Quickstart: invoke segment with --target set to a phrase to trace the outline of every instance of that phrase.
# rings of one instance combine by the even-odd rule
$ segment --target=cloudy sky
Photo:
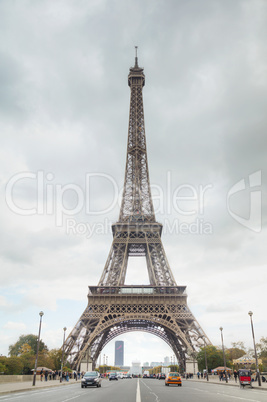
[[[1,291],[0,298],[0,354],[7,354],[9,345],[17,340],[21,334],[38,333],[39,311],[44,310],[42,338],[49,348],[61,347],[64,325],[71,331],[87,304],[87,286],[98,284],[112,241],[110,223],[118,220],[119,208],[118,194],[123,186],[126,152],[130,93],[127,83],[128,70],[134,63],[134,46],[138,45],[139,64],[145,68],[144,107],[150,176],[158,222],[165,224],[162,239],[177,284],[187,286],[188,305],[213,344],[220,345],[219,326],[223,327],[226,346],[231,347],[231,342],[244,341],[247,347],[253,346],[248,311],[253,310],[256,340],[267,335],[266,306],[266,246],[267,242],[266,217],[266,131],[267,57],[266,53],[267,5],[265,0],[135,0],[64,0],[0,0],[0,133],[1,137],[0,202]],[[132,360],[159,361],[173,353],[163,342],[151,335],[132,333],[119,338],[125,340],[125,363],[130,364]],[[126,284],[148,284],[146,265],[142,259],[130,259]],[[114,339],[104,350],[110,364],[114,361]]]

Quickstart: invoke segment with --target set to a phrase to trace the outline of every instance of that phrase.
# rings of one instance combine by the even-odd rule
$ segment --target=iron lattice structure
[[[101,277],[98,286],[89,286],[88,305],[65,342],[65,352],[74,368],[86,357],[92,361],[94,366],[101,351],[108,342],[115,337],[131,331],[145,331],[158,336],[170,346],[175,354],[181,368],[185,369],[186,358],[194,353],[197,347],[211,343],[187,306],[186,286],[177,286],[166,256],[161,239],[162,225],[156,221],[152,200],[148,167],[142,91],[145,84],[145,76],[142,69],[138,65],[137,54],[134,67],[129,70],[128,81],[131,91],[127,153],[124,187],[121,208],[118,222],[112,226],[113,240],[109,254]],[[145,256],[146,260],[150,285],[146,286],[125,286],[125,279],[129,256]]]

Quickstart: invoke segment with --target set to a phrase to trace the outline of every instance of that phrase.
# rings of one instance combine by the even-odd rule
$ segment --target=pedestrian
[[[42,368],[40,373],[41,381],[42,381],[44,373],[43,372],[43,368]]]
[[[197,374],[198,380],[200,377],[200,373],[198,371]]]
[[[47,381],[48,377],[48,370],[46,370],[45,373],[45,381]]]
[[[238,374],[236,370],[234,370],[234,377],[236,383],[237,381]]]

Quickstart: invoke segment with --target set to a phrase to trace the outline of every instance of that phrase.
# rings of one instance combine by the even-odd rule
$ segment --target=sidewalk
[[[2,395],[15,392],[24,391],[37,390],[35,389],[46,388],[51,387],[66,386],[71,384],[80,383],[80,380],[77,381],[73,379],[70,379],[69,382],[65,381],[61,383],[59,379],[58,380],[38,381],[36,381],[36,385],[34,386],[32,385],[32,381],[3,383],[0,384],[0,395]]]
[[[240,386],[239,381],[235,382],[234,378],[231,378],[227,383],[224,381],[220,381],[218,376],[210,375],[209,376],[209,381],[206,381],[208,380],[202,378],[198,379],[197,376],[193,376],[195,377],[191,379],[182,379],[183,382],[188,381],[200,382],[204,382],[214,384],[228,386]],[[261,386],[258,385],[258,382],[254,381],[253,383],[252,381],[252,387],[256,389],[261,389],[267,391],[267,382],[261,382]]]

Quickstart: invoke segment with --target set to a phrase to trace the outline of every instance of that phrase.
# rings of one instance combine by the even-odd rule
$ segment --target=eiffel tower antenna
[[[89,362],[94,368],[100,352],[108,342],[115,337],[131,331],[143,331],[156,335],[165,341],[171,348],[175,354],[181,370],[186,370],[186,362],[188,358],[193,356],[199,346],[211,343],[191,312],[187,304],[186,286],[177,286],[161,240],[162,225],[156,221],[152,199],[149,176],[147,154],[142,91],[145,84],[145,76],[142,68],[138,66],[137,47],[135,45],[135,66],[131,67],[128,76],[128,84],[131,91],[127,151],[123,194],[118,222],[112,225],[113,240],[109,254],[97,287],[89,285],[88,305],[66,340],[64,347],[66,353],[73,368],[87,371]],[[125,280],[128,260],[131,256],[136,257],[145,256],[150,285],[125,285]],[[86,365],[81,369],[82,364]]]
[[[138,67],[138,58],[137,54],[138,46],[135,46],[135,67]]]

